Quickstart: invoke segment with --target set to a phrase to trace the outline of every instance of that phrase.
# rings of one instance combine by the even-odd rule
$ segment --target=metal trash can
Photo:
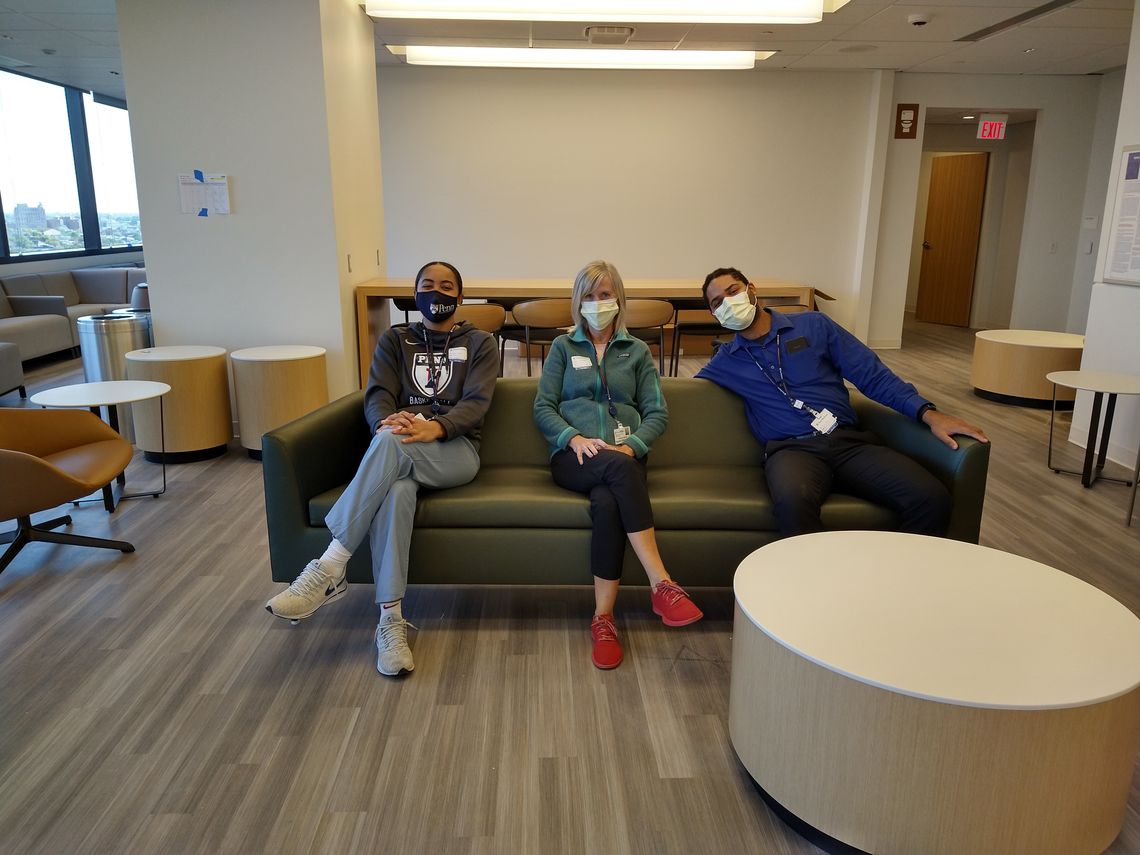
[[[77,321],[80,348],[86,382],[92,382],[127,379],[125,354],[133,350],[154,346],[150,313],[135,312],[130,314],[110,314],[80,317]],[[129,442],[134,440],[133,422],[129,405],[119,405],[119,422],[120,432]]]

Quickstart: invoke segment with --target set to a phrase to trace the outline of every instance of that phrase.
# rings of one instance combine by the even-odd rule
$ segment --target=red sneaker
[[[651,591],[651,599],[653,612],[661,617],[665,625],[677,627],[691,624],[703,618],[703,613],[695,605],[684,590],[671,580],[665,580],[657,584]]]
[[[622,661],[623,655],[622,649],[618,640],[616,628],[612,614],[595,615],[591,624],[591,632],[593,640],[592,659],[594,666],[602,670],[608,670],[618,667]]]

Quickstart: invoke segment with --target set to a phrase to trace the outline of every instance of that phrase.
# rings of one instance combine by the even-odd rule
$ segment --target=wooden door
[[[988,153],[982,153],[937,157],[933,159],[916,310],[917,320],[968,327],[969,323],[983,207],[988,160]]]

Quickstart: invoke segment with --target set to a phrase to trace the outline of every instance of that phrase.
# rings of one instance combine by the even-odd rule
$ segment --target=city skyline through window
[[[7,234],[8,258],[67,252],[97,252],[103,249],[142,247],[127,110],[96,103],[88,93],[82,95],[61,86],[0,71],[0,195]],[[71,123],[81,124],[79,132],[87,138],[91,167],[77,175]],[[92,234],[84,234],[85,221]],[[86,154],[81,152],[80,163],[85,163]]]

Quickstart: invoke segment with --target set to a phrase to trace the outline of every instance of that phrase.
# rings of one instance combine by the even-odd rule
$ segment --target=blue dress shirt
[[[695,375],[714,382],[743,397],[750,428],[760,442],[812,435],[812,415],[807,408],[795,409],[778,384],[781,378],[792,398],[800,400],[818,412],[826,408],[836,416],[841,427],[859,424],[843,380],[848,380],[866,396],[915,419],[920,408],[929,402],[910,384],[893,374],[870,348],[821,312],[805,312],[787,315],[768,309],[772,318],[771,328],[763,338],[751,342],[738,334]]]

